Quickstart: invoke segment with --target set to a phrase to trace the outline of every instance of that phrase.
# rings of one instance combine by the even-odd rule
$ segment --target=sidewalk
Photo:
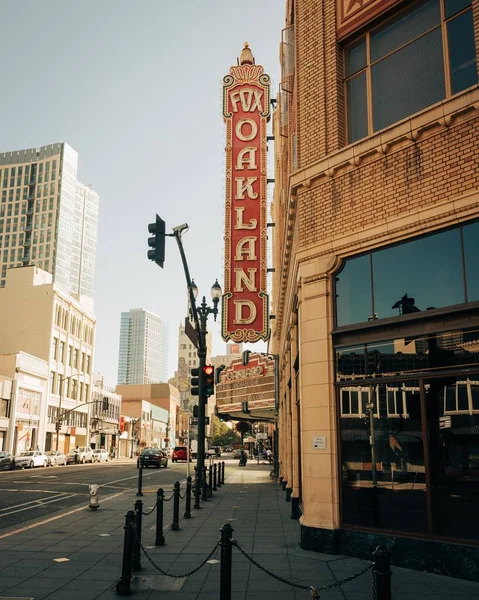
[[[192,570],[206,558],[219,539],[219,528],[229,521],[234,529],[233,536],[242,548],[263,566],[278,575],[299,584],[318,587],[341,580],[367,566],[369,562],[342,556],[333,556],[302,551],[298,546],[299,524],[289,518],[290,505],[284,501],[284,493],[279,485],[269,480],[270,466],[252,464],[240,469],[231,460],[226,467],[226,482],[200,510],[192,511],[193,519],[183,520],[184,500],[180,505],[180,531],[174,532],[165,527],[166,544],[162,547],[154,547],[155,512],[143,518],[142,541],[152,560],[163,570],[178,574]],[[100,500],[100,510],[93,512],[84,507],[74,509],[66,515],[19,533],[0,532],[0,598],[29,598],[55,600],[70,598],[77,600],[118,600],[115,585],[121,574],[124,516],[137,499],[133,490]],[[217,600],[219,596],[219,550],[210,562],[189,577],[177,579],[162,576],[143,556],[141,573],[134,573],[133,600]],[[393,567],[393,600],[465,600],[479,597],[479,583],[475,583]],[[311,598],[310,591],[294,589],[274,579],[253,565],[233,547],[233,600],[286,600]],[[368,600],[372,598],[371,574],[369,572],[342,586],[320,592],[322,600]],[[143,512],[149,511],[155,505],[156,491],[145,489]],[[169,524],[172,519],[172,501],[166,504],[164,523]]]

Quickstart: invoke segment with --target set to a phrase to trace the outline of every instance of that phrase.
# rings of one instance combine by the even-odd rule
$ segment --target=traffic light
[[[163,269],[165,257],[165,222],[156,214],[156,222],[148,224],[148,229],[149,233],[154,234],[153,236],[148,238],[148,244],[152,249],[148,250],[147,256],[149,260],[153,261]]]
[[[215,370],[213,365],[205,365],[203,368],[203,380],[204,392],[206,396],[210,396],[214,394],[215,384]]]
[[[107,397],[103,397],[102,406],[102,410],[104,411],[108,411],[109,407],[109,398]]]
[[[198,418],[199,416],[199,409],[198,405],[194,405],[193,408],[193,418]]]
[[[200,373],[199,368],[192,368],[191,371],[191,388],[190,392],[192,396],[199,396],[199,375]]]

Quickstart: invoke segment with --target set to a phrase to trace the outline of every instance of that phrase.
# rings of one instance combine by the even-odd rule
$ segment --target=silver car
[[[39,466],[47,467],[49,463],[49,459],[43,452],[39,451],[25,451],[15,456],[15,466],[24,468],[27,467],[31,468]]]
[[[97,449],[93,450],[93,462],[108,462],[109,460],[109,454],[107,450],[103,449]]]
[[[45,453],[49,460],[49,466],[66,465],[67,463],[65,454],[59,451],[56,451],[52,450]]]

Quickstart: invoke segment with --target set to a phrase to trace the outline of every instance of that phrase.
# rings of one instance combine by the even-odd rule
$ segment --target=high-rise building
[[[91,187],[81,184],[77,179],[78,153],[65,143],[56,143],[48,146],[0,153],[0,187],[1,191],[0,214],[0,287],[5,287],[6,269],[34,264],[53,275],[54,281],[64,292],[93,297],[96,255],[96,247],[99,199],[97,194]]]
[[[121,314],[120,345],[118,375],[118,384],[145,384],[167,382],[168,358],[168,325],[156,315],[143,309],[132,309]]]

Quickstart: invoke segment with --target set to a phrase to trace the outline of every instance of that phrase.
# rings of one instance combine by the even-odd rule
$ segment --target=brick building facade
[[[369,556],[375,543],[388,542],[397,564],[477,579],[479,570],[463,566],[479,558],[477,516],[479,505],[479,351],[479,151],[479,99],[477,50],[479,46],[479,0],[420,0],[414,1],[288,0],[281,46],[282,77],[274,118],[275,144],[275,189],[272,209],[274,266],[271,350],[280,356],[280,473],[293,516],[301,521],[301,546],[315,550]]]

